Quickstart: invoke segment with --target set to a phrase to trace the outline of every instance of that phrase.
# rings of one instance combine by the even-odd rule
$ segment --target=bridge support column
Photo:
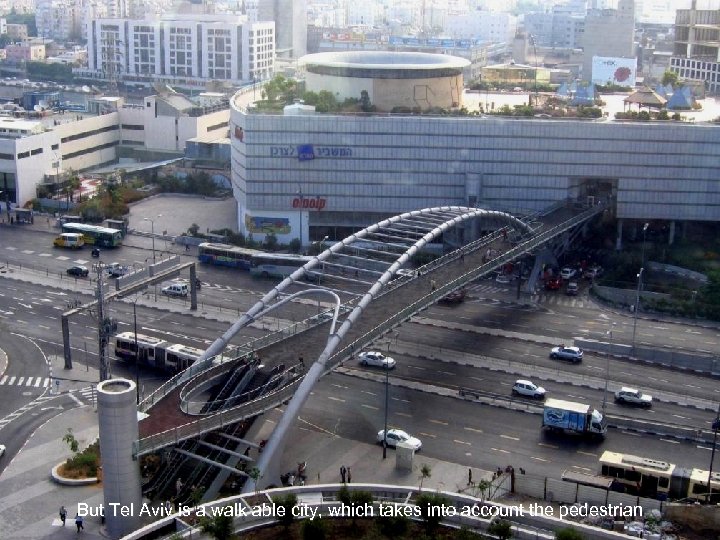
[[[136,386],[133,381],[117,378],[101,382],[97,387],[100,450],[103,457],[103,478],[104,512],[108,537],[115,539],[120,538],[137,529],[141,523],[139,513],[142,503],[141,480],[139,464],[133,458],[132,443],[139,438],[136,399]],[[133,508],[132,516],[121,515],[119,508]]]
[[[624,220],[622,219],[618,219],[617,225],[617,229],[616,248],[615,246],[616,251],[618,251],[622,250],[622,240],[623,226]]]
[[[676,224],[674,220],[670,222],[668,241],[668,245],[672,245],[674,243]]]
[[[191,303],[190,308],[192,310],[197,310],[197,277],[196,266],[194,263],[190,268],[190,299]]]
[[[64,367],[66,369],[72,369],[71,349],[70,342],[69,329],[69,325],[68,316],[63,314],[61,317],[61,323],[63,343],[64,361],[65,362]]]

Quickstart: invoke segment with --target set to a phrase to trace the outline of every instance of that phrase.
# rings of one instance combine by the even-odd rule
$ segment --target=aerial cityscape
[[[720,0],[384,0],[358,4],[342,0],[0,0],[0,475],[2,538],[29,540],[78,537],[123,539],[192,538],[492,538],[700,540],[720,535],[720,466],[715,459],[720,412],[717,382],[720,343]]]

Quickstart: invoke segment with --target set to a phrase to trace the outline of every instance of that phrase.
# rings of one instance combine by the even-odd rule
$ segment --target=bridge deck
[[[463,259],[456,259],[423,275],[419,276],[375,299],[356,322],[345,337],[344,343],[351,343],[367,333],[398,312],[401,306],[407,306],[427,295],[431,289],[431,280],[439,286],[453,280],[474,268],[482,266],[487,247],[497,250],[502,254],[513,247],[508,241],[498,240],[492,244],[472,253],[467,254]],[[271,368],[279,364],[293,364],[301,355],[308,364],[319,357],[326,344],[330,323],[327,322],[257,351],[266,367]],[[186,414],[180,410],[180,387],[161,399],[147,411],[149,416],[140,422],[140,439],[196,421],[199,417]],[[561,208],[539,220],[544,224],[544,231],[560,224],[578,214],[579,210]]]

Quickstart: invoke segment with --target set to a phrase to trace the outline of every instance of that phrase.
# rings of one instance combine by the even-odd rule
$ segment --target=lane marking
[[[500,437],[503,438],[511,440],[518,441],[520,440],[520,438],[512,436],[501,434]]]

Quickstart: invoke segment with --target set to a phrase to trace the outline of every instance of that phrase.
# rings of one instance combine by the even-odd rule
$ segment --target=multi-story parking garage
[[[677,122],[629,123],[604,120],[556,120],[540,118],[476,117],[394,114],[356,115],[318,114],[305,109],[303,114],[262,114],[249,112],[232,100],[232,171],[240,230],[258,239],[271,232],[283,243],[302,235],[304,243],[327,236],[341,238],[353,230],[407,210],[440,205],[474,206],[515,212],[539,210],[565,198],[610,198],[619,226],[619,241],[626,221],[631,227],[651,219],[669,221],[669,242],[675,237],[677,226],[692,221],[720,221],[720,127]]]

